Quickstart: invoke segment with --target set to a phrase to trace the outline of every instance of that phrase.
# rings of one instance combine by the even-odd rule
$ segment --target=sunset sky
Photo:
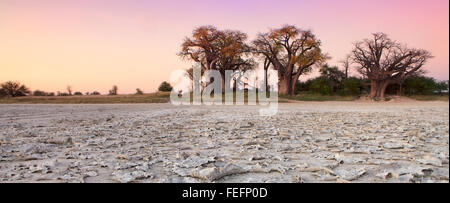
[[[191,63],[180,59],[177,55],[184,37],[190,35],[195,27],[203,25],[213,25],[221,29],[236,29],[247,33],[250,40],[254,39],[257,33],[286,24],[292,24],[305,29],[311,29],[323,43],[323,50],[331,56],[330,64],[336,64],[353,48],[351,43],[369,37],[372,32],[385,32],[393,39],[406,43],[412,47],[427,49],[435,56],[426,66],[429,75],[443,81],[449,79],[449,0],[382,0],[378,1],[346,0],[206,0],[91,0],[0,0],[0,83],[10,80],[23,82],[33,90],[37,89],[54,92],[64,91],[69,84],[76,91],[99,91],[106,94],[113,84],[119,86],[119,93],[134,93],[137,87],[146,92],[154,92],[162,81],[168,80],[172,70],[190,68]]]

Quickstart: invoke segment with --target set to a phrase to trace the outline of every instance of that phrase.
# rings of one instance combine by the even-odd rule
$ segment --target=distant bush
[[[35,96],[55,96],[55,93],[51,92],[47,92],[39,90],[34,90],[36,91],[33,91],[32,95]]]
[[[160,91],[164,92],[168,92],[172,91],[172,87],[168,82],[164,81],[165,82],[162,82],[158,89]]]
[[[82,93],[77,91],[78,92],[76,92],[73,94],[77,96],[84,95]]]
[[[136,93],[134,94],[138,95],[142,95],[145,93],[143,91],[138,88],[136,89]]]
[[[48,94],[46,92],[38,90],[34,90],[36,91],[33,91],[32,95],[35,96],[45,96]]]
[[[70,96],[69,93],[63,92],[57,92],[57,96]]]
[[[92,91],[94,92],[90,93],[90,95],[102,95],[97,91]]]
[[[109,95],[117,95],[118,93],[118,88],[115,84],[110,91],[109,89]]]

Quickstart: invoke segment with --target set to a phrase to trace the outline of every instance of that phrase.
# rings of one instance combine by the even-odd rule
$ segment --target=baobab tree
[[[72,87],[71,86],[67,86],[67,88],[66,88],[69,96],[72,96]]]
[[[250,48],[245,42],[247,39],[247,35],[239,31],[232,31],[230,30],[222,31],[213,26],[202,26],[194,30],[191,37],[185,38],[183,43],[181,52],[178,54],[183,58],[197,62],[201,65],[202,73],[207,70],[217,70],[221,73],[222,79],[222,88],[224,91],[225,85],[225,70],[245,70],[253,68],[253,64],[251,60],[244,57],[250,53]],[[188,74],[192,75],[192,70],[188,70]]]
[[[115,85],[114,84],[111,90],[109,90],[109,95],[117,95],[118,93],[118,87]]]
[[[278,71],[279,85],[279,92],[282,94],[287,94],[294,95],[295,91],[295,85],[301,75],[305,74],[311,71],[313,66],[324,61],[329,58],[320,50],[321,43],[311,31],[301,29],[291,25],[286,25],[278,29],[272,29],[267,33],[258,34],[257,39],[253,41],[253,52],[264,57],[271,64],[274,69]]]
[[[0,96],[4,95],[2,96],[16,97],[29,95],[32,92],[26,86],[19,83],[20,82],[7,81],[9,82],[2,83],[0,86]]]
[[[345,58],[340,61],[340,62],[342,65],[344,69],[345,77],[345,79],[348,78],[348,73],[352,62],[351,57],[351,55],[346,55]]]
[[[371,80],[371,89],[370,98],[384,98],[387,86],[392,83],[397,83],[407,77],[421,72],[421,69],[432,56],[427,50],[411,48],[392,40],[384,33],[372,33],[373,39],[368,39],[355,43],[355,46],[352,52],[352,59],[354,63],[358,65],[357,69],[359,73]]]

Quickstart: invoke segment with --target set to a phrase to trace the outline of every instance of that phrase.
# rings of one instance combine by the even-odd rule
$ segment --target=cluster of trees
[[[318,77],[310,79],[304,82],[298,81],[295,88],[295,93],[307,92],[307,93],[327,95],[336,95],[334,94],[345,96],[366,94],[371,92],[371,79],[360,77],[342,77],[345,75],[345,71],[341,71],[336,67],[331,67],[331,71],[321,71],[321,75]],[[449,87],[449,81],[437,81],[433,78],[420,75],[406,77],[402,83],[393,83],[388,85],[385,91],[387,94],[398,95],[412,95],[416,94],[420,95],[441,94],[448,93]],[[326,64],[322,69],[329,68]]]
[[[320,76],[303,82],[297,81],[295,88],[295,93],[306,92],[327,95],[337,94],[342,95],[360,95],[365,89],[367,92],[366,86],[363,85],[368,81],[361,78],[355,77],[349,77],[346,71],[342,71],[336,66],[330,66],[327,64],[325,64],[320,67]]]
[[[371,98],[384,98],[386,93],[391,93],[395,88],[398,93],[413,94],[426,93],[444,90],[445,83],[438,83],[432,79],[422,76],[424,72],[423,67],[432,56],[427,50],[412,48],[391,39],[384,33],[373,33],[372,37],[355,43],[351,52],[342,62],[342,71],[338,67],[326,65],[326,61],[331,58],[321,50],[322,42],[309,30],[305,30],[289,24],[258,34],[255,39],[249,42],[247,34],[237,30],[220,30],[213,26],[202,26],[194,29],[191,36],[185,38],[181,46],[181,50],[178,55],[184,59],[201,64],[201,74],[208,70],[216,70],[220,72],[222,80],[222,91],[225,91],[225,84],[231,81],[225,81],[227,70],[235,71],[239,70],[243,71],[254,69],[258,66],[257,62],[263,63],[265,81],[267,82],[269,68],[278,72],[278,90],[280,94],[293,95],[301,91],[309,91],[324,94],[359,94],[363,92],[368,92]],[[23,96],[31,94],[30,90],[20,83],[6,82],[1,85],[0,95],[13,96]],[[320,77],[309,80],[303,84],[299,82],[300,76],[310,73],[314,68],[320,68]],[[66,94],[58,92],[58,96],[82,95],[81,91],[72,94],[72,88],[68,85]],[[172,87],[167,82],[163,82],[157,90],[162,91],[171,91]],[[51,96],[55,94],[37,90],[32,93],[37,96]],[[355,69],[361,78],[347,76],[351,67]],[[110,91],[108,95],[118,95],[118,88],[115,84]],[[193,80],[193,68],[186,70],[188,76]],[[140,89],[136,89],[136,94],[144,94]],[[90,95],[101,94],[94,92]],[[266,82],[265,87],[269,87]]]
[[[279,92],[282,94],[294,94],[294,89],[296,82],[302,74],[310,72],[313,66],[326,60],[329,57],[320,50],[321,43],[311,31],[305,30],[290,25],[286,25],[278,29],[272,29],[268,32],[259,34],[256,39],[247,44],[247,34],[236,30],[219,30],[213,26],[203,26],[194,30],[191,37],[185,38],[181,48],[180,56],[184,58],[201,64],[201,71],[212,70],[217,70],[221,73],[222,81],[222,92],[225,88],[225,71],[228,70],[234,71],[239,70],[244,71],[256,68],[256,60],[260,60],[264,61],[265,78],[267,78],[267,69],[272,68],[278,71],[279,85]],[[192,77],[192,68],[186,71]]]
[[[267,32],[258,34],[253,41],[247,43],[247,35],[241,31],[233,30],[219,30],[213,26],[202,26],[195,29],[190,37],[186,37],[183,41],[179,55],[185,59],[200,63],[202,73],[207,70],[217,70],[221,73],[222,81],[222,88],[224,88],[226,70],[245,70],[257,68],[256,61],[264,62],[265,78],[267,78],[267,71],[270,67],[278,72],[278,85],[280,94],[292,95],[296,94],[296,87],[300,76],[310,73],[314,67],[322,67],[321,71],[329,71],[311,82],[311,88],[316,91],[327,93],[339,91],[343,94],[353,94],[357,92],[358,78],[349,78],[348,73],[351,66],[356,65],[355,69],[365,79],[370,80],[370,98],[384,98],[387,87],[392,84],[401,84],[409,77],[420,75],[423,71],[422,68],[432,56],[427,50],[411,48],[390,39],[385,33],[374,33],[371,38],[355,43],[352,51],[342,62],[345,71],[341,71],[334,67],[323,68],[323,64],[331,58],[321,50],[321,42],[311,31],[302,29],[291,25],[286,25],[276,29],[271,29]],[[340,75],[336,78],[329,78],[329,76],[338,76],[332,71],[338,71]],[[186,71],[192,80],[192,68]]]
[[[11,81],[6,81],[8,82],[1,83],[0,86],[0,97],[10,97],[31,96],[73,96],[71,95],[79,96],[83,95],[83,93],[78,91],[74,92],[72,90],[71,86],[67,86],[67,92],[62,92],[58,91],[56,94],[53,92],[47,92],[39,90],[36,90],[32,91],[27,87],[19,82]],[[112,86],[114,87],[110,90],[110,94],[117,94],[118,89],[117,86]],[[94,92],[86,92],[85,95],[100,95],[102,94],[97,91],[92,91]],[[142,90],[141,93],[143,94]]]
[[[424,76],[412,76],[407,78],[400,84],[394,84],[390,85],[386,91],[392,94],[398,93],[399,94],[410,95],[417,94],[421,95],[438,94],[448,93],[449,88],[449,84],[448,80],[446,81],[437,81],[433,78]]]
[[[66,87],[67,92],[59,92],[59,90],[56,94],[53,92],[47,92],[39,90],[32,91],[27,87],[19,82],[10,81],[0,84],[0,97],[9,97],[32,96],[73,96],[71,95],[80,96],[84,93],[77,91],[73,93],[71,86]],[[163,81],[157,90],[164,92],[171,91],[172,87],[167,81]],[[118,95],[118,86],[114,85],[109,91],[109,95]],[[101,95],[101,93],[97,91],[87,92],[83,95]],[[137,87],[135,95],[142,95],[145,93],[139,88]]]

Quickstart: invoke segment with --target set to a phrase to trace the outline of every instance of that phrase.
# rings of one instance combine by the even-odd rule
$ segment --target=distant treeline
[[[19,82],[12,81],[8,81],[0,84],[0,97],[9,97],[32,96],[46,96],[50,97],[55,96],[70,96],[93,95],[101,95],[101,93],[97,91],[89,92],[81,93],[83,92],[76,91],[72,94],[72,87],[67,85],[67,92],[62,92],[58,91],[56,94],[53,92],[49,92],[38,90],[31,91],[29,88]],[[159,87],[158,90],[162,92],[171,91],[173,87],[169,83],[164,81]],[[115,84],[109,91],[109,95],[118,95],[118,88]],[[138,95],[142,95],[145,93],[138,87],[135,94]]]

